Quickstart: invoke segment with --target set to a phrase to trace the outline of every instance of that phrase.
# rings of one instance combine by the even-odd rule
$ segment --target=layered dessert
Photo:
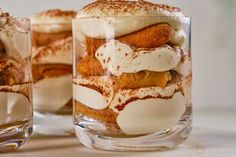
[[[31,66],[31,57],[30,26],[30,22],[26,19],[22,19],[14,18],[7,13],[1,12],[2,10],[0,8],[0,133],[0,151],[6,151],[9,149],[17,148],[20,144],[24,143],[24,140],[32,133],[27,130],[32,128],[32,89]]]
[[[76,15],[76,11],[66,11],[55,9],[54,10],[50,10],[36,14],[31,17],[32,27],[32,36],[33,54],[32,61],[34,85],[34,109],[42,113],[46,113],[46,112],[58,114],[72,114],[72,24],[72,20]]]
[[[33,47],[38,47],[48,45],[48,44],[61,39],[72,36],[72,29],[71,20],[75,17],[77,13],[74,11],[70,11],[55,9],[51,9],[53,10],[49,10],[35,14],[31,17],[32,29],[32,43]]]
[[[73,24],[74,29],[75,55],[74,75],[73,79],[74,103],[74,111],[75,123],[84,116],[102,123],[107,127],[104,133],[114,134],[139,135],[148,134],[177,127],[181,119],[190,114],[188,111],[191,106],[191,84],[192,76],[190,51],[188,45],[188,33],[184,26],[190,24],[180,9],[166,5],[156,4],[144,1],[126,1],[104,0],[98,0],[86,6],[77,14],[77,19]],[[96,128],[89,127],[95,130]]]

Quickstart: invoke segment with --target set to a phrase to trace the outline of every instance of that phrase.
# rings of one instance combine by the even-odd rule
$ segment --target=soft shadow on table
[[[223,131],[211,129],[205,128],[193,128],[193,129],[192,133],[190,137],[184,144],[189,146],[194,148],[192,149],[207,148],[205,149],[212,148],[227,148],[227,147],[231,148],[231,147],[236,145],[236,132],[230,131]]]
[[[190,137],[186,142],[175,149],[165,152],[158,153],[154,152],[141,152],[137,153],[133,152],[120,152],[102,151],[89,149],[84,146],[80,143],[76,137],[37,137],[39,136],[34,137],[29,141],[22,147],[17,151],[12,153],[6,154],[5,153],[6,157],[16,156],[19,157],[28,157],[35,156],[46,157],[50,155],[62,157],[75,157],[73,156],[88,157],[138,157],[146,156],[155,157],[165,157],[171,155],[176,154],[176,156],[182,156],[187,154],[187,156],[191,156],[191,154],[197,154],[200,156],[212,149],[217,150],[221,148],[226,148],[233,149],[236,145],[236,132],[215,130],[206,128],[198,128],[194,127]]]
[[[50,136],[34,136],[29,140],[31,141],[27,141],[27,143],[18,150],[17,153],[35,152],[53,150],[64,149],[69,148],[78,147],[81,145],[75,137],[71,136],[72,137],[58,136],[54,136],[56,137]]]
[[[81,156],[82,157],[96,157],[94,156],[99,157],[128,157],[126,156],[132,157],[136,157],[137,155],[142,156],[142,154],[147,154],[147,152],[120,152],[108,151],[94,150],[90,149],[83,147],[85,148],[80,149],[79,152]]]

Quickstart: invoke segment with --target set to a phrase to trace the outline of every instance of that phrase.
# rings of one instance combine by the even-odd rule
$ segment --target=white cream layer
[[[36,49],[33,51],[32,60],[34,64],[56,64],[62,64],[71,65],[72,63],[72,37],[67,37],[67,38],[60,40],[54,42],[46,46],[41,47]]]
[[[118,113],[117,122],[120,128],[127,134],[133,135],[140,134],[145,134],[153,132],[164,129],[171,128],[177,125],[178,122],[185,110],[187,104],[191,104],[191,82],[187,79],[183,80],[183,82],[179,84],[171,84],[165,88],[155,87],[149,87],[145,88],[120,90],[115,93],[112,89],[112,85],[108,85],[109,77],[103,77],[102,79],[99,77],[92,77],[92,79],[86,78],[78,78],[73,81],[77,83],[74,85],[74,99],[91,108],[96,110],[100,110],[104,109],[108,107],[114,111]],[[91,88],[78,85],[79,83],[85,85],[98,85],[97,80],[100,80],[99,88],[105,90],[101,93]],[[126,105],[123,110],[118,110],[118,108],[122,107],[125,103]],[[183,89],[183,93],[180,91],[176,92],[180,87],[180,85]],[[126,104],[126,103],[133,98],[137,99]],[[102,80],[106,80],[106,83],[100,81]],[[104,94],[110,92],[110,95]],[[167,97],[165,98],[158,98],[160,97]],[[154,97],[152,98],[146,98],[148,97]]]
[[[95,77],[87,78],[78,78],[74,79],[73,93],[74,99],[89,107],[93,109],[99,110],[104,109],[109,106],[109,108],[118,113],[121,112],[116,108],[120,106],[121,106],[133,98],[143,99],[149,96],[150,98],[150,96],[154,98],[163,97],[171,97],[174,95],[175,91],[182,87],[183,89],[185,100],[184,104],[189,103],[191,97],[189,97],[191,93],[191,82],[187,79],[182,80],[182,83],[175,84],[171,84],[164,88],[158,87],[150,87],[135,89],[127,89],[119,90],[114,93],[114,88],[112,84],[112,80],[107,76],[103,77],[93,76]],[[85,87],[86,85],[89,86],[94,86],[101,90],[103,92],[100,92],[96,90],[89,87]]]
[[[116,26],[108,26],[111,24],[108,22],[97,24],[95,21],[95,24],[93,23],[95,19],[88,18],[88,19],[77,20],[73,20],[74,30],[74,35],[81,43],[85,43],[85,37],[88,36],[94,38],[108,39],[112,39],[116,38],[120,36],[126,35],[144,28],[148,26],[139,27],[141,28],[138,29],[132,29],[132,23],[131,26],[123,28],[125,32],[120,32],[118,27],[117,29]],[[184,31],[185,30],[179,29],[181,30],[174,30],[170,41],[172,44],[182,46],[184,43],[186,39],[186,35]],[[85,29],[89,29],[88,31],[84,30]],[[93,26],[96,25],[96,27]],[[123,17],[126,18],[128,17]],[[85,28],[83,29],[84,26]]]
[[[73,96],[75,100],[80,102],[88,107],[93,108],[91,109],[101,110],[107,108],[110,103],[111,102],[114,95],[114,90],[111,84],[112,84],[110,78],[105,76],[106,77],[93,77],[92,79],[80,78],[74,80],[75,83],[73,85]],[[102,93],[94,89],[83,86],[84,85],[88,85],[93,86],[101,90],[103,92]]]
[[[149,96],[150,98],[150,96],[154,98],[163,97],[171,97],[174,95],[175,91],[179,89],[182,84],[171,84],[164,88],[158,87],[150,87],[134,89],[125,89],[117,91],[109,107],[115,112],[119,113],[120,111],[116,108],[119,106],[121,106],[127,102],[132,98],[144,99],[145,98]]]
[[[178,73],[185,77],[189,76],[192,72],[192,61],[190,57],[188,56],[191,54],[185,54],[182,59],[179,63],[175,68],[172,69],[178,72]]]
[[[34,100],[33,98],[34,104],[34,109],[39,111],[42,112],[55,112],[57,111],[65,105],[72,97],[72,75],[71,74],[67,75],[58,77],[50,78],[46,78],[34,84],[34,90],[33,94]]]
[[[121,8],[121,11],[114,10],[114,7],[107,7],[102,9],[98,6],[93,8],[87,13],[86,9],[82,10],[78,13],[77,18],[79,18],[78,24],[82,30],[87,36],[95,38],[112,38],[117,37],[131,33],[152,25],[160,23],[167,23],[171,25],[175,30],[182,30],[182,23],[187,23],[190,21],[180,12],[169,11],[161,8],[153,8],[151,7],[148,9],[144,7],[133,7],[130,11],[124,12]],[[126,8],[129,9],[129,7]]]
[[[27,97],[22,94],[10,92],[0,92],[0,124],[12,121],[15,121],[28,118],[32,115],[32,105]]]
[[[102,65],[104,69],[108,69],[113,75],[118,76],[122,74],[123,73],[135,73],[144,70],[159,72],[167,71],[173,69],[179,62],[181,58],[180,49],[174,49],[169,46],[166,45],[161,47],[150,49],[143,49],[141,48],[136,50],[132,47],[124,43],[117,40],[112,40],[107,43],[103,45],[96,51],[95,55]]]
[[[173,98],[168,99],[164,99],[154,98],[142,100],[137,100],[130,103],[120,112],[117,118],[117,122],[122,131],[127,134],[130,135],[146,134],[162,130],[163,129],[167,129],[175,127],[180,119],[186,108],[184,96],[179,92],[175,94],[174,94]]]
[[[20,61],[21,61],[30,56],[31,50],[31,43],[29,34],[23,32],[15,31],[14,33],[12,32],[8,34],[6,31],[0,31],[0,39],[3,43],[7,55],[8,55],[15,58],[16,59]],[[12,29],[11,31],[13,31]]]
[[[96,80],[100,77],[95,77],[92,79],[88,79],[78,78],[73,82],[77,82],[74,85],[74,99],[91,108],[96,110],[100,110],[104,109],[108,107],[114,111],[118,113],[117,122],[120,128],[127,134],[134,135],[151,133],[157,131],[164,129],[171,128],[177,125],[178,122],[185,110],[187,104],[191,103],[191,87],[191,83],[187,80],[183,81],[183,84],[172,84],[164,88],[156,87],[140,88],[135,90],[131,89],[124,90],[120,90],[114,95],[113,91],[111,91],[112,87],[107,88],[103,88],[105,93],[112,92],[109,96],[105,94],[99,92],[91,88],[82,86],[77,84],[78,83],[88,83],[88,85],[96,85]],[[123,105],[132,98],[137,98],[139,99],[130,102],[124,106],[124,109],[120,111],[116,108]],[[179,85],[183,87],[183,92],[175,92],[175,91],[179,89]],[[154,97],[152,98],[144,99],[148,96]],[[102,86],[107,86],[107,84],[99,84]],[[157,97],[170,97],[168,98],[159,98]]]
[[[183,31],[185,30],[180,29],[182,30],[175,31],[173,32],[170,42],[171,43],[175,45],[182,46],[184,43],[187,37],[185,32]]]
[[[97,110],[101,110],[106,108],[108,104],[106,102],[106,98],[99,92],[93,89],[89,88],[79,85],[73,85],[73,88],[75,100],[81,102],[82,104],[86,104],[86,106]]]
[[[33,25],[42,24],[71,24],[71,22],[73,18],[72,16],[65,16],[61,15],[63,16],[52,17],[45,15],[41,15],[41,13],[37,13],[39,14],[36,14],[30,17],[31,22]]]

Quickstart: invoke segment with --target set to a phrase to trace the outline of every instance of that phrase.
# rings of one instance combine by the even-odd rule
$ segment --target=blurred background
[[[194,108],[199,110],[207,108],[209,109],[216,108],[230,110],[234,107],[236,109],[236,30],[236,0],[209,0],[205,1],[193,0],[152,0],[153,2],[160,3],[165,3],[182,8],[185,14],[192,17],[192,43],[193,65],[193,100]],[[79,10],[84,5],[93,1],[91,0],[35,0],[0,0],[0,8],[11,13],[13,16],[22,17],[28,17],[34,13],[48,9],[55,8]]]

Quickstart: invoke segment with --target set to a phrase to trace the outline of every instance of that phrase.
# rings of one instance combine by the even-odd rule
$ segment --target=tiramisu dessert
[[[28,138],[32,131],[32,89],[31,66],[31,54],[30,29],[30,24],[29,20],[25,19],[13,18],[7,13],[1,12],[0,8],[0,152],[4,151],[8,151],[16,148],[22,144]]]
[[[96,130],[99,135],[110,137],[130,137],[147,135],[158,132],[163,134],[165,130],[177,129],[182,121],[187,121],[186,118],[191,118],[191,80],[192,76],[191,65],[191,59],[189,45],[189,32],[190,20],[182,13],[181,9],[161,4],[154,4],[150,2],[139,0],[134,1],[102,0],[98,0],[86,6],[77,14],[77,18],[73,23],[73,27],[75,58],[73,83],[74,99],[74,120],[77,135],[81,138],[82,143],[89,146],[102,147],[99,142],[106,140],[95,136],[91,137]],[[98,143],[93,144],[85,141],[92,138],[94,140],[99,138]],[[89,130],[93,132],[88,133],[83,133]],[[106,127],[99,127],[98,123]],[[82,136],[90,136],[87,139]]]
[[[72,19],[78,14],[74,11],[65,11],[56,9],[54,10],[50,10],[36,14],[31,17],[32,27],[32,34],[33,56],[32,61],[34,85],[34,109],[39,113],[50,113],[53,115],[69,115],[71,119],[72,111]],[[55,134],[54,130],[50,133]],[[57,122],[58,118],[54,117]],[[69,118],[68,125],[71,120]],[[38,116],[42,118],[42,115]],[[53,119],[51,116],[49,119]]]

